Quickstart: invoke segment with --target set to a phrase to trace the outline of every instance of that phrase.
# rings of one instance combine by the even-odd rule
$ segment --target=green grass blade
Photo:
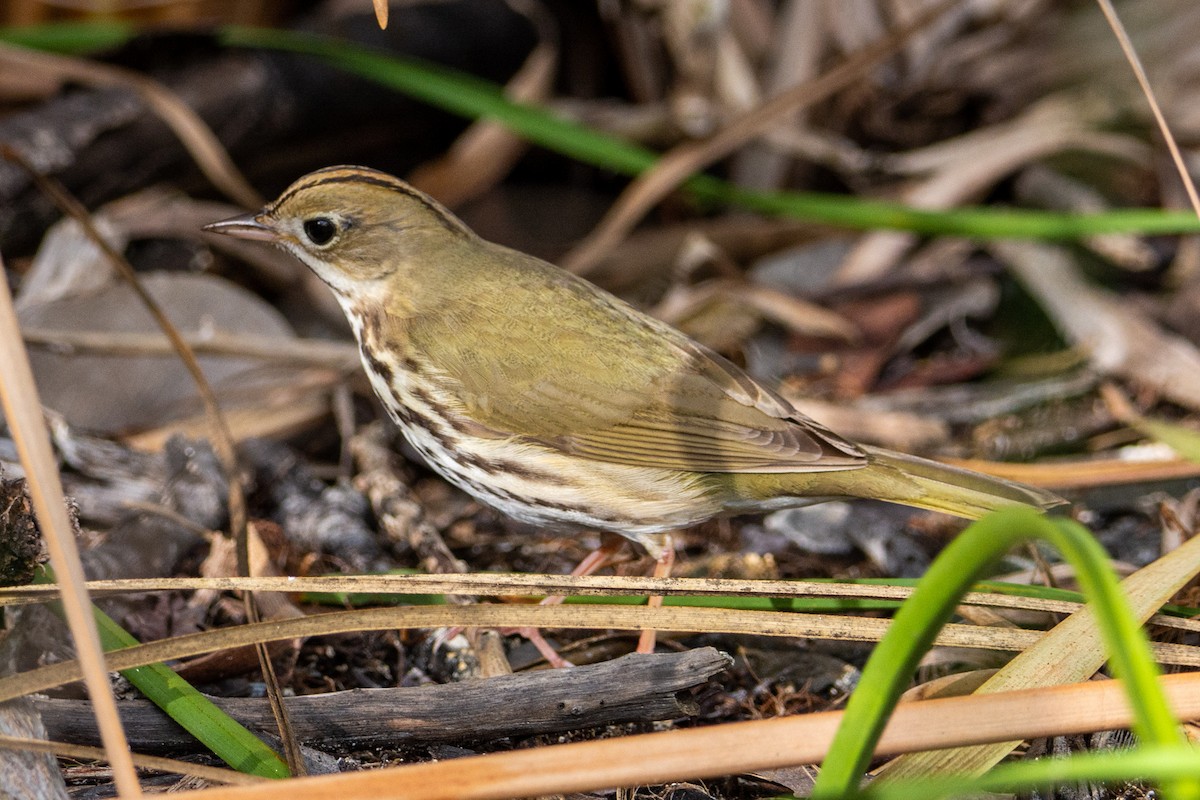
[[[220,40],[224,45],[286,51],[315,57],[339,69],[371,80],[444,110],[473,119],[494,119],[534,143],[592,165],[623,174],[637,174],[651,167],[659,155],[653,151],[556,116],[540,108],[515,103],[504,96],[502,87],[467,74],[416,59],[400,57],[323,36],[270,29],[229,26],[221,29]]]
[[[308,592],[302,594],[300,599],[302,603],[346,608],[370,606],[416,606],[447,605],[446,596],[441,594],[410,594],[367,592]]]
[[[985,793],[1026,793],[1038,787],[1060,786],[1077,783],[1097,783],[1142,782],[1151,778],[1160,782],[1184,782],[1200,774],[1200,752],[1186,746],[1168,746],[1142,745],[1133,750],[1118,752],[1093,752],[1066,757],[1019,761],[1000,765],[984,775],[945,775],[875,783],[856,796],[866,800],[910,800],[917,797],[926,800],[955,797],[973,797]]]
[[[176,722],[232,768],[244,773],[276,779],[290,776],[287,766],[274,751],[238,722],[230,717],[175,672],[163,664],[153,664],[121,671],[121,675]],[[93,608],[105,652],[138,645],[138,641],[101,610]],[[53,576],[47,568],[35,579],[35,583],[54,583]],[[50,607],[55,610],[58,603],[50,603]]]
[[[89,22],[67,22],[0,28],[0,41],[19,46],[67,55],[83,55],[121,46],[138,32],[132,24],[116,21],[93,21]]]
[[[316,57],[335,67],[379,83],[440,108],[472,119],[491,118],[533,143],[600,168],[632,176],[650,169],[660,157],[655,151],[556,116],[544,109],[515,103],[505,97],[501,87],[451,69],[313,34],[229,25],[218,30],[219,41],[228,46],[278,50]],[[798,192],[759,192],[742,189],[703,173],[688,180],[684,186],[702,201],[734,204],[769,214],[780,214],[855,229],[897,229],[928,235],[953,235],[973,237],[1074,238],[1105,233],[1169,234],[1200,231],[1200,221],[1190,212],[1153,209],[1129,209],[1091,214],[1077,214],[990,208],[969,208],[935,211],[841,195]],[[0,30],[0,40],[35,48],[76,54],[121,43],[134,29],[112,24],[72,23]]]
[[[811,612],[892,610],[900,607],[902,601],[879,598],[822,597],[785,598],[712,595],[703,596],[681,595],[671,595],[663,598],[663,605],[669,607],[714,608],[747,611]],[[577,596],[567,596],[563,602],[567,604],[630,605],[643,605],[648,601],[645,596]]]
[[[232,26],[222,29],[221,39],[227,45],[284,50],[318,57],[332,65],[403,92],[438,107],[473,119],[492,118],[534,143],[596,166],[635,176],[653,166],[659,156],[654,151],[558,117],[542,109],[507,100],[499,86],[444,67],[384,53],[326,37],[284,31]],[[982,208],[933,211],[839,195],[793,192],[757,192],[741,189],[708,175],[695,175],[684,186],[703,199],[736,204],[767,213],[784,214],[823,223],[861,229],[890,228],[920,233],[980,237],[1070,238],[1112,232],[1175,233],[1200,230],[1200,222],[1192,212],[1133,209],[1086,215]]]
[[[1157,679],[1158,672],[1146,636],[1129,609],[1102,548],[1083,527],[1069,520],[1051,520],[1030,509],[1016,508],[996,512],[971,525],[939,555],[911,597],[897,613],[892,626],[870,657],[814,787],[813,797],[841,797],[855,792],[888,717],[924,652],[953,613],[958,600],[986,568],[1018,542],[1031,538],[1044,539],[1056,547],[1076,568],[1080,583],[1094,611],[1113,669],[1125,684],[1135,716],[1134,730],[1144,742],[1166,746],[1181,744],[1183,740]],[[1200,778],[1174,786],[1177,797],[1200,797]]]

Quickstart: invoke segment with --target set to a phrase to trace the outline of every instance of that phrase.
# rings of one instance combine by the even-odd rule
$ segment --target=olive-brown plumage
[[[722,357],[593,285],[537,258],[482,240],[436,202],[394,177],[361,167],[333,167],[305,175],[260,213],[216,223],[208,230],[275,242],[309,266],[332,288],[354,329],[373,388],[415,449],[443,476],[489,505],[530,523],[579,525],[614,531],[655,549],[657,534],[726,513],[761,511],[835,497],[869,497],[971,517],[1001,506],[1023,504],[1046,508],[1060,502],[1049,493],[918,458],[853,444],[806,417]]]

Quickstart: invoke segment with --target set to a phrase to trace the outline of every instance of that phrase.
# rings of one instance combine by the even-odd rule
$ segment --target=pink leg
[[[539,628],[533,627],[516,628],[516,633],[530,642],[553,668],[558,669],[574,666],[570,661],[562,657],[542,635]]]
[[[621,537],[605,535],[600,546],[589,553],[569,574],[574,577],[591,575],[613,562],[614,558],[624,545],[624,541]],[[560,596],[548,596],[540,602],[544,605],[562,604],[564,598]]]
[[[669,577],[675,560],[675,551],[673,539],[670,534],[665,534],[662,541],[662,549],[657,556],[653,577]],[[636,652],[641,653],[654,653],[656,642],[656,630],[643,630],[640,635]],[[647,605],[652,608],[662,607],[663,596],[649,596]]]
[[[600,546],[587,555],[571,572],[571,576],[584,576],[593,574],[609,564],[625,543],[620,537],[606,535]],[[516,633],[527,639],[554,668],[568,667],[573,665],[555,651],[535,626],[516,629]],[[542,605],[562,604],[564,596],[548,596],[541,601]]]

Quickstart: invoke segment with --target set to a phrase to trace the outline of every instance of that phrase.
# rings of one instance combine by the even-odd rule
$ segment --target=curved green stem
[[[888,717],[921,658],[939,630],[952,616],[958,600],[986,568],[1014,545],[1029,539],[1042,539],[1055,546],[1076,569],[1081,586],[1099,626],[1114,671],[1125,684],[1135,716],[1134,730],[1144,742],[1163,746],[1182,745],[1182,736],[1157,679],[1158,672],[1147,638],[1129,608],[1103,550],[1086,529],[1071,520],[1052,520],[1031,509],[1017,508],[996,512],[972,524],[939,555],[913,594],[896,615],[892,626],[870,657],[824,763],[813,792],[814,799],[854,795]],[[1175,797],[1200,797],[1200,778],[1175,784]]]

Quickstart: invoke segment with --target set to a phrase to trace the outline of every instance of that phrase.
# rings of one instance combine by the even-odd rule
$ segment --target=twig
[[[356,368],[360,362],[357,348],[353,344],[312,339],[268,338],[251,339],[241,334],[216,333],[212,334],[180,334],[193,352],[207,355],[260,358],[279,364],[296,364],[348,369]],[[100,331],[86,331],[45,328],[23,328],[22,335],[27,344],[41,347],[107,355],[176,355],[177,351],[169,339],[159,334]]]
[[[1096,0],[1115,35],[1145,96],[1167,146],[1195,213],[1200,217],[1200,199],[1172,132],[1161,110],[1140,59],[1130,40],[1126,30],[1110,0]]]
[[[741,634],[867,642],[878,642],[890,627],[890,620],[872,617],[766,611],[749,611],[687,607],[611,605],[488,604],[484,605],[405,606],[341,611],[205,631],[120,649],[108,654],[108,667],[119,670],[261,642],[372,630],[425,629],[445,627],[506,628],[538,627],[638,631],[646,629],[705,634]],[[935,637],[934,645],[1014,652],[1026,650],[1048,635],[1042,631],[951,623],[944,626]],[[79,662],[65,661],[0,678],[0,702],[81,679]],[[1153,643],[1153,657],[1160,663],[1200,667],[1200,648],[1176,643]]]
[[[325,749],[385,749],[403,745],[442,742],[489,741],[504,737],[541,735],[616,724],[670,720],[696,713],[693,706],[677,695],[731,666],[732,659],[708,646],[681,653],[633,654],[602,663],[565,670],[541,670],[461,682],[413,687],[345,691],[286,698],[299,735],[308,745]],[[146,701],[122,702],[121,712],[133,737],[131,744],[139,750],[164,750],[190,745],[190,739]],[[95,740],[87,702],[77,700],[39,699],[36,704],[51,737],[89,742]],[[212,698],[216,705],[251,729],[270,723],[269,711],[261,698]]]
[[[139,754],[131,754],[133,762],[139,768],[197,777],[212,782],[235,785],[249,785],[263,782],[269,779],[232,770],[166,758]],[[0,746],[9,749],[49,753],[63,758],[97,760],[108,761],[107,753],[102,749],[86,745],[38,739],[30,739],[0,734]],[[154,705],[142,701],[143,706],[160,721],[165,719],[160,711],[152,710]],[[89,710],[87,723],[93,721],[93,712]],[[189,735],[186,741],[195,742]],[[73,734],[73,730],[65,733]]]

